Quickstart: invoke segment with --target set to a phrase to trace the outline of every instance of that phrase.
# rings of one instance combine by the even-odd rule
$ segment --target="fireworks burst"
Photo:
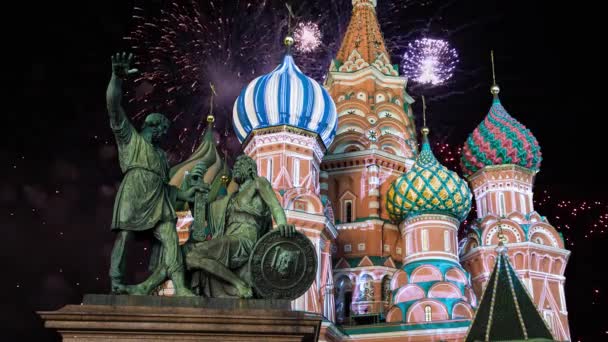
[[[177,0],[161,3],[136,0],[131,31],[125,38],[136,56],[137,66],[141,73],[128,97],[130,101],[129,110],[138,119],[153,111],[161,112],[174,121],[172,131],[178,133],[168,148],[172,161],[184,159],[198,144],[209,104],[209,82],[214,83],[218,91],[215,128],[220,134],[221,145],[233,154],[242,148],[232,132],[231,114],[234,101],[246,84],[259,75],[270,72],[279,62],[285,50],[282,43],[288,29],[287,14],[282,1],[243,2],[239,1]],[[297,40],[293,53],[299,67],[310,77],[323,82],[329,66],[339,47],[351,15],[351,0],[346,0],[294,2],[293,10],[300,23],[296,28]],[[386,37],[393,54],[401,56],[407,47],[403,42],[408,41],[412,35],[424,34],[428,29],[426,22],[396,20],[403,16],[403,6],[407,5],[408,11],[427,9],[432,1],[408,0],[396,7],[390,2],[380,8],[379,18],[385,32],[393,32]],[[430,17],[434,18],[439,15],[431,13]]]
[[[577,239],[590,239],[608,235],[608,204],[604,201],[595,201],[570,199],[565,200],[563,195],[559,196],[555,196],[548,191],[541,188],[544,186],[536,184],[535,187],[534,200],[535,210],[541,214],[546,216],[550,224],[554,226],[563,236],[568,248],[575,246]],[[433,151],[441,163],[453,171],[460,173],[460,167],[459,162],[462,151],[461,145],[452,145],[448,143],[439,142],[434,144]],[[469,222],[474,222],[476,218],[476,214],[473,209],[461,227],[466,227]]]
[[[137,57],[138,69],[143,72],[135,82],[135,92],[129,97],[137,119],[153,111],[162,112],[174,122],[172,131],[178,131],[177,140],[169,150],[174,159],[182,159],[197,147],[208,108],[210,91],[207,84],[214,83],[218,91],[215,128],[220,134],[221,145],[233,150],[238,150],[239,143],[231,133],[230,120],[223,120],[231,111],[233,102],[244,85],[260,73],[268,72],[275,67],[282,50],[281,41],[282,20],[270,15],[275,9],[264,2],[258,5],[199,2],[195,0],[177,0],[154,12],[150,6],[135,6],[133,15],[134,27],[125,38]],[[239,20],[239,16],[246,16],[248,20]]]
[[[178,132],[176,141],[168,148],[172,161],[180,160],[189,155],[197,146],[207,113],[210,94],[208,84],[213,83],[217,88],[215,129],[220,133],[220,144],[232,153],[240,150],[240,145],[232,132],[231,115],[234,101],[246,84],[261,74],[268,73],[278,65],[285,50],[282,41],[287,32],[287,16],[276,15],[284,11],[284,3],[274,1],[264,1],[258,2],[178,0],[156,6],[146,1],[137,0],[134,8],[133,27],[125,38],[136,57],[136,66],[141,72],[129,96],[129,108],[136,120],[140,120],[149,112],[162,112],[174,122],[172,130]],[[329,32],[331,37],[340,37],[349,17],[348,7],[338,3],[347,0],[331,0],[332,15],[326,14],[328,3],[319,3],[314,6],[297,3],[293,10],[305,25],[300,25],[303,45],[294,51],[298,66],[308,75],[321,82],[338,47],[339,39],[334,39],[320,50],[320,31]],[[318,36],[317,47],[313,42]],[[317,18],[314,22],[307,18]],[[313,49],[306,54],[305,49]]]
[[[416,82],[424,84],[437,85],[442,84],[451,78],[458,62],[458,53],[453,47],[452,49],[446,40],[424,38],[416,40],[412,43],[409,43],[403,58],[402,64],[404,73],[411,79]]]
[[[294,32],[294,37],[296,41],[296,49],[300,52],[307,53],[311,52],[315,50],[319,47],[321,43],[322,35],[320,30],[317,24],[312,22],[300,22]]]

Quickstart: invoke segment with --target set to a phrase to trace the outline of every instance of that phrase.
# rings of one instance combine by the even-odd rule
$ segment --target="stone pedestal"
[[[308,341],[318,341],[322,317],[315,314],[290,310],[290,301],[280,300],[269,301],[263,300],[218,299],[174,297],[140,296],[85,295],[82,305],[68,305],[56,311],[38,312],[47,328],[56,329],[64,341],[163,341],[172,340],[195,341]]]

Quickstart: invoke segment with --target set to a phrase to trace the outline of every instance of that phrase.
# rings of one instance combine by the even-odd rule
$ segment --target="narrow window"
[[[427,251],[429,248],[429,243],[428,230],[424,229],[423,231],[422,229],[422,249],[423,251]]]
[[[498,196],[499,215],[500,216],[505,216],[506,208],[505,209],[505,204],[504,193],[500,192]]]
[[[521,211],[523,214],[527,214],[529,212],[526,209],[526,204],[525,195],[520,193],[519,195],[520,197],[520,201]]]
[[[267,178],[272,184],[273,178],[273,160],[272,158],[268,158],[267,163],[267,168],[266,172],[267,176]]]
[[[296,158],[294,158],[293,161],[293,186],[296,187],[300,185],[300,160]]]
[[[444,230],[444,248],[446,252],[450,252],[451,250],[451,246],[450,235],[448,230]]]
[[[352,222],[352,202],[351,200],[347,200],[346,202],[345,200],[345,219],[344,217],[345,222]]]
[[[432,319],[432,310],[431,306],[427,306],[429,305],[425,306],[425,320],[426,322],[430,322]]]

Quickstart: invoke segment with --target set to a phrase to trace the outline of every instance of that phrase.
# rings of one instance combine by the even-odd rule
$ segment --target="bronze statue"
[[[257,175],[257,167],[255,161],[248,156],[242,155],[236,159],[233,170],[233,178],[239,187],[238,191],[223,198],[210,203],[207,222],[212,233],[211,240],[199,242],[193,241],[185,245],[186,265],[189,270],[202,271],[203,280],[195,279],[194,283],[200,294],[212,297],[223,297],[238,296],[244,298],[250,298],[253,294],[251,286],[247,278],[247,264],[256,242],[271,229],[273,217],[282,237],[292,237],[296,234],[294,226],[287,223],[284,211],[279,202],[268,180]],[[217,282],[212,286],[213,278],[217,278],[234,290],[232,293]],[[283,273],[289,262],[287,254],[281,262],[286,264],[281,266]]]
[[[165,152],[160,148],[159,143],[166,134],[171,122],[162,114],[154,113],[147,116],[140,132],[131,125],[121,105],[123,80],[129,75],[136,73],[137,69],[129,69],[133,58],[133,54],[119,53],[112,57],[112,76],[107,89],[107,105],[111,126],[117,142],[120,166],[124,176],[116,197],[111,228],[117,235],[112,252],[110,269],[111,289],[112,293],[148,294],[168,278],[173,281],[177,296],[192,296],[193,294],[185,283],[183,259],[179,246],[176,230],[176,217],[175,206],[178,201],[193,202],[197,192],[205,193],[208,189],[202,184],[195,184],[185,190],[169,185],[169,166]],[[126,245],[135,233],[150,230],[163,246],[162,260],[148,279],[137,285],[127,286],[123,283],[126,263]],[[192,170],[194,175],[200,174],[201,170]]]
[[[107,88],[107,101],[110,123],[116,139],[120,165],[124,178],[118,191],[113,212],[112,229],[118,234],[112,251],[110,271],[112,294],[149,295],[168,279],[173,280],[176,296],[194,296],[186,281],[185,266],[191,271],[189,282],[197,294],[209,297],[253,297],[255,288],[257,297],[296,299],[309,288],[316,273],[317,262],[314,246],[303,234],[298,233],[293,225],[287,223],[285,214],[268,180],[258,176],[256,162],[248,156],[238,156],[233,169],[233,187],[226,186],[228,169],[217,153],[212,137],[212,125],[208,128],[201,146],[191,158],[170,170],[165,152],[159,146],[160,140],[165,136],[170,124],[166,117],[158,113],[148,114],[140,132],[134,129],[121,106],[122,86],[124,79],[138,70],[129,68],[134,56],[123,53],[112,57],[112,77]],[[153,273],[143,282],[136,285],[124,285],[127,245],[136,232],[151,231],[155,238],[150,266]],[[176,209],[192,211],[194,218],[190,239],[180,248],[176,228]],[[278,229],[270,234],[273,218]]]

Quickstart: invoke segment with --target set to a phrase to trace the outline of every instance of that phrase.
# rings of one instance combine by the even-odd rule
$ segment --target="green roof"
[[[391,332],[419,330],[436,329],[443,329],[465,327],[470,324],[470,320],[453,320],[451,321],[415,323],[414,324],[398,323],[385,323],[361,326],[340,326],[339,329],[344,333],[348,335],[361,334],[370,334]]]
[[[524,286],[513,269],[509,261],[505,256],[506,248],[501,245],[495,265],[470,328],[465,341],[506,341],[539,339],[547,339],[553,342],[553,337]]]
[[[342,259],[343,259],[349,264],[350,268],[353,268],[357,267],[364,257],[359,257],[345,258],[345,257],[337,260],[335,264],[334,265],[334,269],[340,261]],[[384,264],[390,257],[371,256],[367,256],[370,260],[374,266],[384,266]],[[392,260],[395,264],[397,269],[399,269],[402,267],[402,263]]]

